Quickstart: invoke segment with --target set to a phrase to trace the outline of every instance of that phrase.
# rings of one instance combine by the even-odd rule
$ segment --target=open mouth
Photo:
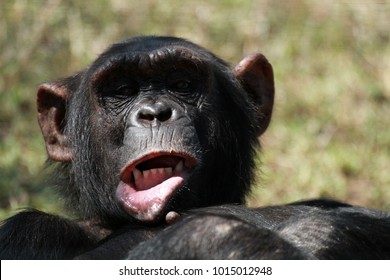
[[[185,183],[186,179],[190,173],[192,168],[196,166],[197,162],[195,158],[186,154],[171,152],[153,152],[127,164],[121,171],[120,176],[121,181],[118,186],[117,191],[117,197],[126,211],[137,219],[144,221],[152,221],[162,214],[171,195]]]

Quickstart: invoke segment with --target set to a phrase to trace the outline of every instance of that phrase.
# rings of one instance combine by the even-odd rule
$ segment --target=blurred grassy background
[[[249,204],[253,206],[289,202],[306,198],[331,197],[367,206],[390,210],[390,3],[386,1],[255,1],[239,0],[217,1],[202,0],[188,1],[167,1],[145,0],[141,1],[103,0],[86,1],[0,0],[0,219],[10,215],[21,207],[32,206],[47,211],[60,212],[59,201],[46,181],[43,169],[45,158],[44,144],[36,121],[35,92],[39,83],[68,75],[84,67],[111,43],[131,36],[143,34],[160,34],[184,37],[204,46],[234,65],[246,54],[259,51],[265,54],[274,66],[277,94],[272,124],[262,139],[264,150],[261,160],[263,167]]]

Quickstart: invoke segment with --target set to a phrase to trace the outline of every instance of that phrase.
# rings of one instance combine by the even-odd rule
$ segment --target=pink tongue
[[[141,171],[137,169],[133,169],[133,178],[135,179],[128,182],[121,181],[118,186],[116,195],[123,205],[124,209],[135,218],[142,221],[151,221],[160,215],[164,210],[170,196],[179,188],[184,184],[184,173],[174,170],[170,167],[165,168],[158,168]]]
[[[183,184],[184,178],[180,176],[173,176],[159,184],[155,185],[151,188],[143,190],[137,190],[134,185],[122,182],[118,185],[117,194],[118,197],[123,204],[125,208],[131,215],[140,220],[145,221],[150,221],[155,219],[163,210],[168,197],[178,188]]]

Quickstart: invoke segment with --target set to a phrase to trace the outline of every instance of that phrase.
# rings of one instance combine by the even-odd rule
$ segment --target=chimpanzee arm
[[[313,258],[311,254],[297,248],[274,232],[268,229],[255,227],[248,223],[241,221],[230,216],[212,215],[205,214],[187,217],[173,225],[169,227],[154,238],[144,242],[130,251],[127,257],[129,259],[308,259]]]
[[[60,217],[48,214],[35,210],[29,210],[20,213],[4,221],[0,226],[0,259],[70,259],[91,247],[94,241],[75,223]]]

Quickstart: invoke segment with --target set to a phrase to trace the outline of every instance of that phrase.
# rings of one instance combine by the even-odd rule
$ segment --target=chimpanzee
[[[44,138],[50,163],[55,166],[55,178],[68,207],[79,219],[74,221],[35,210],[26,210],[4,221],[0,229],[0,259],[108,259],[112,258],[239,259],[390,258],[390,219],[388,214],[331,201],[307,201],[289,205],[252,209],[243,206],[245,196],[250,190],[255,166],[254,158],[259,147],[258,138],[267,128],[271,119],[274,97],[274,84],[272,67],[262,54],[253,54],[246,57],[232,70],[225,62],[200,46],[179,38],[147,36],[134,38],[112,45],[87,68],[67,78],[39,86],[37,94],[38,119]]]

